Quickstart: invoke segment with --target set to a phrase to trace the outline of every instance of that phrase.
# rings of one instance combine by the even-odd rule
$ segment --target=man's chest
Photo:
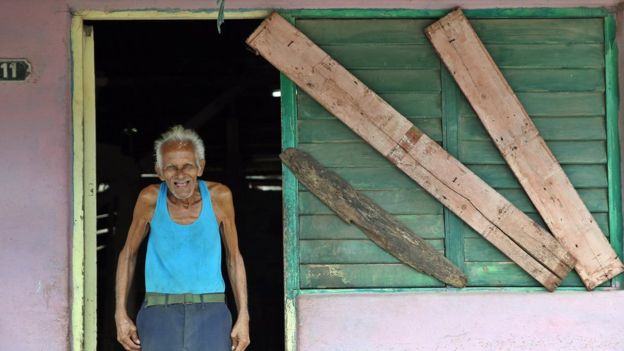
[[[174,204],[167,200],[167,206],[169,215],[173,221],[179,224],[190,224],[198,220],[201,214],[202,210],[202,201],[200,200],[196,202],[191,204],[187,207],[180,204]]]

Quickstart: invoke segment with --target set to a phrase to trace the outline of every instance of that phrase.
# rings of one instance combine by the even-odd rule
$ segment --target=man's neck
[[[190,197],[186,199],[180,199],[176,197],[169,191],[168,192],[168,198],[171,204],[182,207],[186,209],[190,208],[193,205],[199,202],[201,202],[201,196],[199,186],[198,186]]]

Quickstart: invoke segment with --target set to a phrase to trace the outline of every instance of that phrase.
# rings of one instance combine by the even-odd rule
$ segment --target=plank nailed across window
[[[578,261],[575,268],[586,287],[590,290],[624,271],[624,266],[568,179],[556,158],[557,152],[549,148],[531,119],[500,71],[494,60],[504,67],[507,63],[497,55],[498,45],[492,45],[486,49],[461,10],[455,10],[427,28],[426,33],[438,53],[477,113],[494,142],[554,235]],[[564,47],[550,44],[549,49],[557,51],[549,56],[553,65],[563,68],[584,66],[566,53],[580,55],[578,48],[591,49],[589,44],[571,44]],[[587,64],[602,68],[604,59],[598,49],[592,49],[581,58]],[[528,50],[529,55],[522,61],[532,66],[538,66],[539,57],[533,56],[537,52]],[[577,156],[564,154],[559,150],[561,162],[567,163],[564,158]]]

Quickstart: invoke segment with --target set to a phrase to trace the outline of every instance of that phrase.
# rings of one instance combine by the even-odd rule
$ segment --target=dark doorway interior
[[[206,143],[206,170],[202,178],[221,182],[229,186],[234,193],[240,244],[247,268],[251,322],[251,350],[283,350],[283,291],[281,201],[281,166],[277,156],[280,150],[280,113],[279,98],[271,94],[279,89],[279,74],[271,65],[247,49],[243,41],[261,22],[229,20],[222,26],[222,34],[217,34],[215,21],[119,21],[93,22],[95,35],[97,138],[98,221],[98,351],[123,350],[116,342],[114,319],[114,280],[117,257],[125,239],[136,197],[143,186],[160,181],[154,177],[152,142],[173,124],[181,124],[197,130]],[[129,313],[136,313],[141,302],[144,290],[142,270],[144,263],[139,261],[129,302]],[[229,286],[229,306],[235,315],[236,310]]]

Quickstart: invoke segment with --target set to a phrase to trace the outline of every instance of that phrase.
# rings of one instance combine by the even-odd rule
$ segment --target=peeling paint
[[[297,330],[297,314],[295,304],[295,300],[291,299],[287,299],[285,303],[285,343],[286,351],[295,351],[297,348],[296,332]]]

